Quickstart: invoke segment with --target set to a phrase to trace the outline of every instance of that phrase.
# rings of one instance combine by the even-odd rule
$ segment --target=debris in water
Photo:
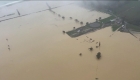
[[[77,38],[77,40],[78,40],[78,39]]]
[[[9,44],[8,47],[10,47]]]
[[[99,60],[101,56],[101,53],[99,51],[96,56]]]
[[[75,27],[72,28],[75,29]]]
[[[98,43],[97,41],[96,44]]]
[[[92,40],[92,38],[89,39]]]
[[[98,80],[98,78],[94,78],[97,80]]]
[[[89,37],[87,36],[86,36],[87,38]]]
[[[92,40],[93,43],[95,40]]]
[[[100,41],[99,43],[99,48],[100,46]]]
[[[8,41],[7,37],[6,40]]]
[[[69,18],[72,19],[72,17]]]
[[[88,49],[91,51],[94,49],[92,47]]]

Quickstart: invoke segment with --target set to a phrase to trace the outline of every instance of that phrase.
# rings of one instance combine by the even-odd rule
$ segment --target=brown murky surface
[[[48,11],[37,13],[31,15],[18,18],[6,21],[0,23],[0,43],[1,41],[0,50],[0,80],[95,80],[96,77],[99,80],[139,80],[140,78],[139,73],[140,75],[140,57],[139,59],[140,53],[140,41],[128,33],[115,32],[111,37],[109,36],[113,33],[110,27],[105,28],[97,31],[93,33],[86,34],[76,38],[71,38],[66,34],[61,33],[63,30],[68,31],[73,29],[73,27],[80,27],[81,25],[73,20],[77,19],[84,22],[84,25],[87,22],[94,22],[96,18],[102,17],[103,18],[108,17],[109,15],[102,13],[94,11],[90,12],[89,11],[74,4],[69,5],[54,9],[55,13],[65,16],[65,21],[61,17]],[[96,57],[97,52],[101,52],[102,56],[100,60],[97,60]],[[100,41],[101,45],[99,49],[95,47],[99,45],[95,43]],[[93,47],[93,52],[89,51],[89,47]],[[92,42],[90,41],[90,37],[91,38],[96,41]],[[70,20],[69,17],[73,17],[75,19]],[[78,55],[82,52],[82,56]],[[10,50],[7,48],[10,47]]]

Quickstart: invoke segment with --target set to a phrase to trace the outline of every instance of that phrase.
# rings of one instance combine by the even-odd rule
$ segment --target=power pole
[[[17,12],[20,17],[20,13],[17,8]]]
[[[50,11],[51,9],[51,8],[48,3],[46,3],[49,9]]]

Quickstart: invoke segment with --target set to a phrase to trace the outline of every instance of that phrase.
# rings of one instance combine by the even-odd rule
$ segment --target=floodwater
[[[67,31],[72,30],[74,26],[77,28],[81,26],[80,24],[75,22],[74,19],[78,19],[79,21],[83,21],[83,26],[87,22],[93,22],[100,17],[105,18],[110,15],[103,13],[95,11],[90,11],[82,7],[80,7],[75,4],[70,5],[66,5],[55,9],[54,10],[57,14],[52,14],[49,10],[44,12],[36,13],[26,16],[13,19],[6,21],[0,23],[0,43],[1,41],[0,50],[0,80],[96,80],[97,77],[100,80],[139,80],[140,78],[139,73],[140,75],[140,57],[139,59],[140,53],[140,43],[139,39],[135,37],[128,33],[116,32],[112,32],[111,27],[104,28],[95,32],[83,35],[76,38],[72,38],[67,35],[62,33],[63,30]],[[101,52],[101,59],[97,61],[96,56],[97,52]],[[65,16],[64,20],[57,15],[59,14]],[[98,48],[96,48],[97,45],[100,40],[101,46]],[[89,47],[93,47],[93,51],[89,51]],[[91,43],[90,38],[95,41]],[[69,17],[73,17],[73,20],[69,19]],[[83,56],[78,56],[81,52]],[[113,35],[110,37],[111,33]]]

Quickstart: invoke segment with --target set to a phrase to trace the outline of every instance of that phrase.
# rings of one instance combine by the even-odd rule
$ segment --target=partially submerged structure
[[[88,49],[91,51],[94,49],[92,47]]]

